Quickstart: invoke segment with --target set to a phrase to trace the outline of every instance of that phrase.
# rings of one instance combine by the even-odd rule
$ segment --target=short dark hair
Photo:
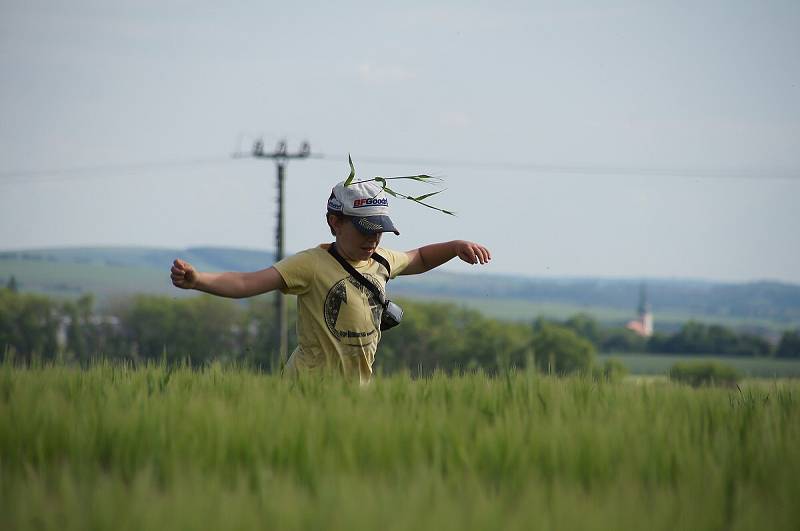
[[[345,215],[341,212],[331,210],[327,210],[325,217],[326,222],[328,225],[331,232],[331,235],[335,236],[335,234],[329,220],[329,216],[334,216],[341,220],[346,219],[350,216]]]

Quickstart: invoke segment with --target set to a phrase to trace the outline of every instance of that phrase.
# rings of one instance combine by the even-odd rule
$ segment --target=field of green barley
[[[28,530],[147,529],[381,529],[485,530],[490,529],[682,529],[727,530],[799,529],[800,514],[800,383],[793,381],[750,381],[737,388],[690,388],[668,383],[599,382],[580,377],[558,378],[523,371],[492,377],[480,373],[415,379],[402,375],[381,377],[363,389],[337,380],[289,381],[243,369],[212,365],[201,369],[99,364],[87,369],[45,365],[25,368],[6,363],[0,366],[0,529]]]

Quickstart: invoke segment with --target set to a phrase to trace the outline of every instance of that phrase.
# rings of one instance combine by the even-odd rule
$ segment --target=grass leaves
[[[376,182],[381,185],[383,191],[394,197],[409,200],[431,209],[439,211],[446,214],[455,216],[455,212],[448,210],[423,202],[426,199],[444,191],[445,190],[441,190],[417,196],[406,195],[393,189],[388,186],[388,181],[395,180],[412,180],[428,184],[436,184],[444,182],[442,178],[424,174],[405,176],[386,177],[378,176],[368,179],[354,181],[355,177],[355,171],[351,156],[348,153],[348,160],[351,171],[344,183],[345,187],[355,184],[370,182]]]
[[[344,184],[345,187],[349,186],[352,182],[355,177],[355,169],[350,154],[348,154],[348,160],[350,168],[350,172],[349,175]]]
[[[364,389],[335,379],[294,381],[214,364],[198,369],[153,364],[138,366],[101,363],[83,370],[64,366],[17,367],[0,364],[0,529],[216,529],[426,529],[446,530],[521,529],[797,529],[800,467],[800,383],[750,383],[743,391],[661,384],[605,383],[577,377],[557,378],[519,370],[492,377],[479,373],[413,379],[403,374],[378,378]]]

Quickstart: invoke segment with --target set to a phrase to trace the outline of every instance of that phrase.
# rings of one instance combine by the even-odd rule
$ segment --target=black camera
[[[403,316],[403,310],[399,305],[387,299],[384,304],[381,319],[380,330],[384,331],[399,325]]]

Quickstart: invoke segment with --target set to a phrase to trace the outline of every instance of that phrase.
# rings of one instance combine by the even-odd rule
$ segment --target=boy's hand
[[[456,253],[459,258],[464,261],[471,264],[477,264],[475,263],[485,264],[492,259],[489,250],[482,245],[472,242],[460,240],[456,245]]]
[[[173,285],[179,288],[186,289],[191,289],[196,288],[198,273],[191,264],[180,259],[176,259],[171,268],[171,277]]]

